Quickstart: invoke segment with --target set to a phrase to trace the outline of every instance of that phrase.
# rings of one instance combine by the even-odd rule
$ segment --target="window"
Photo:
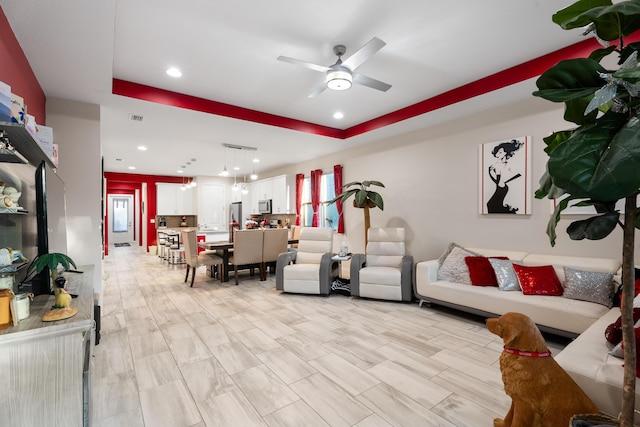
[[[129,231],[128,227],[129,219],[128,215],[129,211],[128,206],[128,199],[115,198],[113,201],[113,232],[127,232]]]
[[[319,211],[319,224],[324,227],[331,227],[337,231],[338,225],[338,213],[336,205],[328,203],[335,197],[334,178],[334,173],[322,174],[321,185],[321,201]],[[313,209],[311,201],[311,190],[310,177],[305,177],[303,185],[301,215],[301,225],[311,227],[313,218]]]

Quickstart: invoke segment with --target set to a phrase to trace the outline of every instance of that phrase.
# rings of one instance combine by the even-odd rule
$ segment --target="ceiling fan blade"
[[[327,72],[329,69],[329,67],[323,66],[300,60],[293,58],[282,56],[280,56],[276,59],[296,65],[300,65],[306,68],[321,72]]]
[[[353,73],[352,76],[353,82],[362,85],[385,92],[393,86],[388,84],[361,74]]]
[[[366,60],[387,44],[376,37],[374,37],[362,47],[347,59],[342,61],[342,65],[348,68],[353,71],[358,67],[363,64]]]
[[[315,88],[312,92],[307,95],[308,98],[312,98],[316,97],[326,90],[326,83],[323,82]]]

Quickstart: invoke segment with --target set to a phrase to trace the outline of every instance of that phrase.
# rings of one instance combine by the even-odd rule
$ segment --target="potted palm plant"
[[[619,419],[611,424],[632,427],[634,418],[636,353],[632,307],[634,295],[634,250],[635,228],[640,227],[637,203],[640,186],[640,70],[638,66],[639,43],[625,44],[625,38],[640,29],[640,0],[623,1],[613,4],[609,0],[580,0],[554,14],[552,20],[564,29],[587,28],[585,34],[594,34],[605,46],[593,51],[588,57],[561,61],[541,75],[536,83],[538,88],[532,95],[565,104],[564,119],[575,124],[575,128],[557,132],[544,139],[548,156],[547,168],[536,194],[537,199],[547,197],[559,201],[546,229],[553,247],[556,239],[556,226],[563,210],[572,205],[596,207],[597,214],[586,219],[572,222],[566,230],[570,238],[576,240],[587,239],[594,240],[603,239],[619,226],[623,229],[622,266],[622,305],[621,310],[624,347],[624,365],[622,407]],[[601,59],[617,54],[619,68],[610,70],[600,65]],[[624,199],[624,213],[617,210],[615,203]]]
[[[72,266],[77,269],[75,262],[67,255],[60,253],[49,253],[37,256],[27,270],[27,275],[32,274],[38,274],[47,268],[51,275],[51,284],[55,297],[55,303],[51,310],[44,315],[42,320],[46,321],[55,320],[60,320],[71,317],[77,313],[77,308],[70,307],[71,295],[66,291],[65,286],[66,280],[59,274],[58,267],[60,264],[64,270],[70,270]]]
[[[369,209],[377,207],[384,211],[384,204],[382,196],[377,192],[370,189],[371,186],[386,187],[380,181],[366,180],[361,182],[357,181],[348,183],[342,186],[343,192],[335,197],[330,203],[334,203],[339,200],[344,204],[350,197],[354,196],[353,207],[362,208],[364,213],[365,248],[368,240],[367,232],[370,227],[370,214]]]

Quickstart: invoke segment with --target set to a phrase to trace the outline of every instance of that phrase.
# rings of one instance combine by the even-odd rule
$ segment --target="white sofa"
[[[494,317],[510,311],[516,311],[527,315],[544,331],[571,338],[575,338],[610,310],[606,307],[596,303],[553,296],[535,295],[525,295],[519,291],[501,291],[497,287],[477,286],[438,280],[439,263],[437,259],[416,263],[416,275],[414,283],[414,291],[421,305],[426,302],[450,307],[488,317]],[[512,260],[521,260],[520,264],[530,266],[553,265],[560,281],[564,282],[564,266],[579,269],[617,274],[620,267],[620,261],[613,259],[561,256],[557,255],[531,254],[526,252],[476,248],[468,248],[468,250],[485,256],[505,256]]]
[[[621,408],[623,370],[623,360],[609,354],[604,334],[606,327],[616,321],[620,313],[619,307],[613,307],[577,338],[563,349],[555,358],[559,365],[563,367],[601,411],[616,417]],[[636,378],[636,407],[636,411],[640,410],[640,383]],[[635,422],[640,423],[640,416],[636,412]]]
[[[575,339],[560,352],[555,358],[592,400],[602,412],[615,416],[619,413],[621,404],[623,371],[622,360],[610,355],[604,335],[606,327],[615,321],[620,313],[619,307],[608,308],[604,305],[554,296],[525,295],[518,291],[501,291],[495,287],[483,287],[437,280],[439,264],[438,259],[417,263],[414,290],[421,303],[426,302],[446,306],[489,317],[500,315],[509,311],[521,312],[532,318],[541,330]],[[620,261],[611,259],[532,254],[524,252],[469,248],[467,249],[485,256],[506,256],[513,260],[522,260],[521,264],[532,266],[552,264],[560,280],[564,284],[564,266],[590,271],[609,272],[614,274],[619,282]],[[636,380],[636,410],[640,410],[640,384]],[[636,422],[640,421],[640,416],[636,416]]]

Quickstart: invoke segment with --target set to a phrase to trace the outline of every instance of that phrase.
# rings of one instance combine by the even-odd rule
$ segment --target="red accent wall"
[[[26,106],[28,107],[27,112],[35,117],[37,123],[46,125],[46,97],[14,33],[2,8],[0,6],[0,81],[1,81],[11,86],[11,91],[23,98]]]
[[[105,172],[104,176],[106,180],[106,197],[113,194],[126,194],[135,195],[135,189],[139,190],[142,197],[142,184],[147,183],[147,204],[144,215],[140,212],[137,212],[142,223],[147,223],[147,240],[146,244],[141,241],[141,230],[136,230],[138,241],[147,248],[152,245],[156,245],[156,231],[155,224],[151,224],[150,220],[155,218],[156,208],[156,183],[172,183],[181,184],[185,180],[193,177],[182,177],[133,174],[109,172]],[[105,237],[105,254],[108,255],[108,218],[105,214]]]

